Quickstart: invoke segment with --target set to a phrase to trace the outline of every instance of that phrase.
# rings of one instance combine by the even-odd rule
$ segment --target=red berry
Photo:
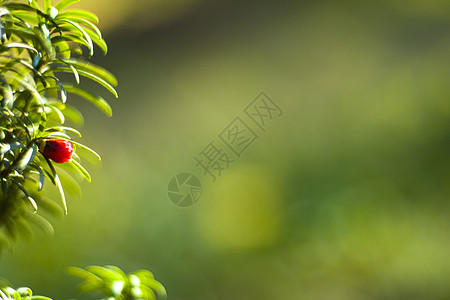
[[[45,139],[39,146],[41,153],[47,158],[52,160],[57,163],[62,163],[70,161],[74,150],[72,144],[68,140],[62,139]]]

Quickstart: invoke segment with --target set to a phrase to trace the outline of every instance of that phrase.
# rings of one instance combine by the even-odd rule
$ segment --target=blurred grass
[[[21,242],[13,255],[5,254],[0,262],[1,273],[15,284],[27,284],[41,294],[48,294],[57,299],[74,297],[76,281],[64,276],[64,268],[70,265],[115,264],[129,271],[149,267],[166,287],[172,299],[446,299],[450,293],[447,282],[450,271],[449,247],[450,143],[450,59],[450,19],[447,1],[432,1],[359,3],[355,1],[286,2],[206,2],[157,26],[149,21],[147,30],[130,31],[118,21],[109,25],[110,54],[106,57],[96,57],[96,62],[106,66],[118,76],[120,99],[113,103],[114,117],[108,120],[88,104],[78,103],[86,118],[83,140],[103,155],[102,168],[90,167],[94,182],[82,185],[84,197],[70,199],[68,217],[56,223],[56,234],[52,239],[38,234],[33,243]],[[166,186],[172,176],[183,171],[200,173],[192,159],[230,123],[260,91],[265,91],[283,108],[285,115],[271,122],[266,133],[259,131],[260,137],[215,184],[202,177],[204,189],[200,203],[189,209],[178,209],[166,197]],[[130,5],[127,17],[137,8]]]

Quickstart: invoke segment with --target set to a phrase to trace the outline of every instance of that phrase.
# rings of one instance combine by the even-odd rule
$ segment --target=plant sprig
[[[95,45],[106,55],[107,46],[97,25],[99,19],[88,11],[68,9],[76,0],[62,0],[53,7],[50,0],[44,0],[41,7],[36,0],[2,0],[0,4],[0,208],[0,249],[9,247],[16,242],[20,235],[31,236],[31,231],[29,224],[33,223],[50,232],[51,224],[37,213],[41,209],[48,210],[52,215],[67,214],[66,198],[61,182],[75,182],[70,177],[80,177],[90,181],[91,177],[81,161],[83,155],[92,155],[100,159],[99,155],[93,150],[73,139],[81,137],[80,131],[65,124],[68,120],[77,125],[83,120],[82,114],[70,104],[71,96],[75,95],[90,102],[108,116],[112,114],[111,107],[105,99],[79,86],[82,80],[90,80],[102,86],[114,96],[119,97],[116,90],[117,78],[104,68],[91,63],[86,60],[94,55]],[[66,163],[70,172],[61,172],[57,164],[44,155],[39,145],[50,139],[63,139],[69,141],[75,149],[71,161]],[[57,187],[61,197],[60,207],[43,195],[47,181]],[[72,74],[74,79],[68,82],[62,80],[64,73]]]
[[[146,270],[140,270],[126,275],[122,270],[115,266],[104,266],[106,267],[96,266],[90,266],[85,269],[74,267],[69,268],[69,274],[83,280],[79,287],[79,291],[82,293],[96,292],[101,295],[110,300],[155,300],[157,296],[166,297],[167,293],[163,285],[155,279],[152,273]]]

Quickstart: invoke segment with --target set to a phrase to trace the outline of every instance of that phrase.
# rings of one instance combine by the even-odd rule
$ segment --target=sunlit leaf
[[[45,130],[46,131],[53,132],[57,132],[68,131],[74,133],[79,137],[81,137],[81,133],[77,130],[73,128],[69,127],[62,126],[58,126],[56,127],[51,127]]]
[[[64,0],[60,1],[57,5],[55,5],[56,10],[57,8],[59,12],[60,11],[64,9],[72,4],[73,4],[80,1],[81,0]]]
[[[80,163],[75,160],[72,159],[70,163],[74,165],[81,173],[88,182],[91,182],[91,177],[89,173],[87,171]]]
[[[104,266],[107,268],[115,272],[116,272],[117,275],[123,279],[121,280],[127,280],[127,275],[119,268],[113,265],[106,265],[108,266]]]
[[[54,180],[54,182],[60,194],[64,209],[64,214],[67,215],[67,204],[63,188],[58,175],[53,165],[49,159],[45,157],[44,157],[52,173]]]
[[[99,266],[90,266],[86,268],[88,271],[101,278],[103,278],[107,280],[108,281],[112,282],[117,280],[121,280],[121,276],[115,272],[107,268]]]
[[[74,20],[79,19],[77,18],[82,18],[91,22],[98,23],[98,17],[94,14],[90,12],[82,10],[69,10],[71,11],[66,11],[59,14],[56,18],[57,19],[68,19],[75,18]]]
[[[117,86],[118,82],[116,77],[110,72],[104,68],[101,67],[87,62],[83,62],[72,60],[67,60],[66,62],[71,65],[75,67],[77,69],[86,72],[84,73],[89,73],[97,77],[102,79],[108,83],[113,86]]]
[[[97,37],[101,39],[102,38],[102,34],[98,27],[93,23],[89,21],[82,18],[78,18],[73,20],[79,23],[88,27],[94,32]]]
[[[62,124],[65,122],[65,118],[63,113],[54,105],[46,105],[45,108],[48,114],[50,114],[52,115],[50,116],[55,116],[57,121]],[[52,112],[55,114],[52,114],[50,113]]]
[[[43,11],[47,14],[51,13],[50,12],[51,4],[51,0],[43,0]]]
[[[38,10],[40,10],[40,8],[36,0],[28,0],[28,3],[34,8]]]
[[[13,17],[18,19],[23,22],[24,21],[29,23],[30,24],[37,24],[39,23],[39,19],[38,14],[31,13],[31,14],[27,11],[15,11],[13,15]],[[7,30],[11,30],[14,28],[10,28]],[[18,26],[17,24],[14,25]],[[30,26],[29,24],[28,26]]]
[[[163,285],[157,281],[153,279],[147,279],[147,281],[145,281],[145,285],[147,286],[153,290],[159,295],[163,296],[167,296],[167,293]]]
[[[9,44],[5,44],[1,46],[0,47],[0,52],[4,52],[9,50],[10,49],[17,48],[21,48],[30,50],[37,54],[38,54],[38,50],[37,50],[33,47],[27,44],[21,43],[7,43]]]
[[[55,178],[56,185],[60,194],[63,204],[64,210],[64,214],[67,215],[67,210],[68,212],[67,205],[67,204],[63,188],[58,175],[56,175]]]
[[[55,36],[51,38],[53,44],[57,44],[61,42],[74,42],[84,46],[89,47],[89,43],[85,40],[79,36],[75,34],[71,33],[64,33],[64,35],[59,36]],[[72,47],[71,51],[75,51],[74,47],[73,49]]]
[[[67,119],[71,121],[76,125],[81,126],[84,124],[84,120],[83,116],[79,110],[71,106],[62,104],[63,103],[56,103],[55,106],[57,106],[62,112],[66,118]]]
[[[26,4],[11,2],[6,2],[1,5],[5,7],[12,13],[15,13],[15,11],[23,11],[32,12],[38,15],[49,22],[50,23],[55,27],[57,27],[57,25],[53,20],[53,19],[49,17],[46,13],[42,12],[36,4],[35,7]],[[32,4],[35,3],[33,0]]]
[[[75,141],[71,141],[72,143],[72,144],[76,145],[77,148],[80,148],[88,152],[93,155],[99,160],[101,160],[101,158],[99,154],[92,149],[82,144]]]
[[[100,77],[86,71],[82,70],[79,69],[78,72],[80,75],[90,79],[98,83],[104,87],[110,92],[117,98],[118,96],[117,92],[113,86],[105,80],[101,78]],[[55,72],[72,72],[72,70],[71,70],[66,67],[60,67],[52,69]],[[67,86],[66,89],[68,91]]]
[[[20,288],[18,288],[17,291],[21,296],[26,296],[31,297],[32,295],[32,290],[30,288],[22,287]]]
[[[70,20],[64,20],[67,22],[71,24],[78,30],[83,34],[85,40],[88,44],[88,48],[90,51],[90,56],[93,56],[94,52],[94,50],[93,43],[91,38],[83,28],[78,24],[77,23]]]
[[[39,135],[40,138],[55,138],[66,139],[70,139],[70,136],[62,132],[45,132]]]
[[[71,55],[71,49],[67,41],[60,41],[60,42],[54,43],[57,53],[61,55],[65,59],[70,59]]]
[[[86,29],[85,31],[96,45],[102,50],[104,54],[107,54],[108,50],[108,47],[104,39],[95,34],[90,30]]]
[[[152,300],[156,300],[156,295],[154,291],[150,288],[146,286],[141,286],[140,288],[142,293],[142,297],[139,298],[143,299]]]
[[[110,106],[102,97],[98,96],[95,95],[87,91],[75,86],[71,86],[66,84],[65,87],[67,92],[75,94],[83,98],[92,103],[103,112],[108,116],[112,116],[112,110]]]

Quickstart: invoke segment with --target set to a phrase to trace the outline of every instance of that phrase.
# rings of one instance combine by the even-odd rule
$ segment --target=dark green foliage
[[[155,280],[153,274],[146,270],[140,270],[127,275],[121,270],[114,266],[108,266],[104,267],[98,266],[91,266],[84,269],[73,267],[69,268],[69,273],[72,275],[84,280],[82,284],[80,284],[79,289],[81,293],[96,292],[106,297],[104,299],[129,300],[149,300],[156,299],[156,296],[166,297],[166,291],[162,284]]]
[[[107,47],[97,26],[98,18],[92,13],[79,10],[68,10],[68,5],[78,1],[70,0],[63,0],[53,7],[49,0],[43,1],[41,8],[35,0],[28,1],[0,1],[0,8],[0,174],[1,178],[0,209],[0,250],[17,241],[19,235],[31,236],[30,222],[36,224],[47,231],[52,231],[51,224],[38,214],[43,209],[54,215],[60,215],[68,212],[60,176],[86,178],[89,182],[91,177],[81,163],[80,156],[90,154],[100,158],[96,152],[71,139],[82,136],[78,130],[64,125],[67,119],[78,125],[83,116],[70,105],[70,95],[74,94],[92,103],[108,116],[112,114],[110,106],[103,98],[83,89],[79,85],[82,78],[87,78],[103,86],[116,97],[117,79],[105,69],[87,62],[85,56],[91,57],[94,53],[94,43],[106,54]],[[49,160],[40,153],[38,147],[40,140],[53,138],[62,138],[72,142],[75,152],[71,161],[61,166]],[[62,199],[59,204],[46,198],[43,194],[47,181],[56,186]],[[62,82],[63,73],[73,74],[73,82]],[[64,178],[63,182],[77,182],[70,178]]]

